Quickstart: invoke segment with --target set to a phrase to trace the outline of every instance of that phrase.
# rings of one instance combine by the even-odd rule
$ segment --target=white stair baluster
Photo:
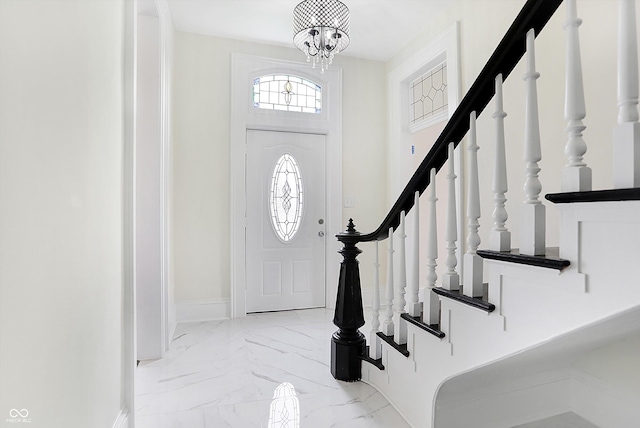
[[[432,290],[436,286],[437,276],[436,271],[438,252],[436,206],[436,169],[432,168],[430,172],[430,183],[427,192],[427,198],[429,218],[428,223],[428,238],[426,252],[427,265],[426,284],[424,292],[423,319],[423,323],[430,325],[439,324],[439,298]]]
[[[619,0],[618,48],[618,123],[637,122],[639,118],[637,106],[639,94],[638,69],[636,21],[635,0]]]
[[[457,230],[456,199],[455,182],[456,176],[454,171],[454,143],[449,143],[448,150],[448,165],[449,165],[447,178],[449,182],[448,203],[446,227],[446,231],[445,235],[447,254],[445,264],[447,268],[447,272],[443,276],[443,288],[450,290],[459,290],[459,274],[456,272],[457,260],[456,254]]]
[[[638,122],[638,105],[639,89],[635,0],[619,0],[618,51],[618,125],[614,128],[613,147],[613,180],[614,188],[625,188],[640,187],[640,126]]]
[[[381,346],[380,339],[377,335],[380,325],[380,321],[379,317],[380,311],[380,285],[379,270],[380,266],[379,259],[379,242],[375,240],[375,251],[374,274],[373,292],[372,311],[372,327],[369,340],[369,357],[373,359],[377,359],[381,358]]]
[[[586,115],[579,37],[578,29],[582,22],[577,16],[576,0],[567,0],[567,19],[564,25],[566,37],[565,114],[565,119],[568,123],[566,129],[568,136],[568,140],[565,146],[565,153],[568,158],[568,164],[562,169],[561,190],[565,192],[590,191],[592,186],[592,176],[591,169],[583,162],[583,157],[587,150],[586,144],[582,137],[585,127],[582,121]]]
[[[476,252],[481,241],[478,231],[479,229],[479,219],[481,215],[479,191],[478,168],[477,153],[479,149],[477,144],[476,121],[476,113],[475,111],[470,114],[470,128],[467,146],[469,167],[468,172],[467,205],[468,230],[467,243],[467,252],[464,256],[463,285],[462,289],[464,294],[470,297],[482,297],[483,293],[483,260]]]
[[[542,187],[537,175],[540,170],[538,163],[541,159],[541,154],[536,79],[541,75],[535,70],[535,34],[532,28],[526,35],[526,57],[527,71],[524,77],[526,84],[525,137],[524,160],[526,164],[526,180],[524,186],[524,191],[526,195],[526,199],[521,207],[520,214],[520,253],[530,255],[545,255],[545,207],[539,199]]]
[[[385,319],[382,326],[382,333],[387,336],[394,336],[393,310],[392,303],[393,303],[394,283],[393,260],[393,255],[394,251],[393,246],[393,228],[389,228],[388,241],[389,241],[388,248],[387,279],[386,286],[386,297],[385,302],[386,304]]]
[[[405,247],[406,243],[405,222],[406,224],[405,211],[400,212],[400,224],[398,230],[398,237],[400,241],[398,247],[398,286],[394,288],[396,292],[394,302],[394,341],[398,344],[405,344],[407,339],[407,329],[406,322],[400,318],[405,311],[405,307],[406,303],[405,296],[407,280],[406,263],[406,252]]]
[[[419,301],[419,272],[420,268],[419,263],[420,258],[419,253],[420,234],[419,227],[419,192],[415,192],[414,201],[414,205],[412,211],[412,224],[413,236],[410,256],[412,261],[411,266],[411,274],[409,280],[409,287],[407,307],[407,312],[413,317],[419,317],[422,311],[422,306]]]
[[[493,219],[493,227],[490,234],[489,241],[489,249],[496,251],[510,251],[511,247],[511,234],[506,227],[505,224],[508,218],[508,214],[505,208],[506,194],[508,190],[506,160],[505,142],[504,119],[507,115],[503,110],[503,95],[502,90],[503,82],[502,73],[495,78],[495,111],[492,116],[496,122],[496,136],[495,157],[493,179],[494,204]]]

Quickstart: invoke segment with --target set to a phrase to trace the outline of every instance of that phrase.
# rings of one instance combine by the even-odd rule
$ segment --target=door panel
[[[246,248],[247,312],[253,312],[320,307],[325,306],[325,181],[325,139],[323,135],[267,131],[247,130]]]

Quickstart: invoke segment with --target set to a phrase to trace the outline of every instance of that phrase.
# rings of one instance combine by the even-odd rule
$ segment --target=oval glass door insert
[[[295,238],[301,224],[304,200],[303,195],[303,182],[299,167],[297,162],[291,154],[286,153],[280,157],[275,166],[271,181],[269,202],[270,208],[271,220],[275,233],[282,242],[289,242]]]

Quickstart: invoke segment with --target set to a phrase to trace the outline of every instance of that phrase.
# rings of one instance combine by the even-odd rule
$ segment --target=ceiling
[[[283,46],[293,47],[292,20],[293,10],[300,0],[168,0],[175,30]],[[344,51],[344,55],[380,61],[388,61],[410,41],[422,32],[431,19],[456,0],[342,0],[350,9],[351,41],[349,47]]]

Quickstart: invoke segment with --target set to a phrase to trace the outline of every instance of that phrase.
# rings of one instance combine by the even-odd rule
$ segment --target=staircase
[[[368,382],[382,392],[413,427],[512,427],[572,410],[599,426],[627,427],[640,426],[640,395],[636,393],[618,398],[600,392],[607,388],[570,366],[577,357],[640,333],[640,290],[637,269],[640,259],[640,126],[638,122],[638,69],[635,0],[621,0],[606,7],[619,6],[618,123],[613,125],[613,189],[592,191],[591,170],[583,159],[588,147],[583,139],[585,108],[579,40],[579,20],[576,0],[565,0],[566,65],[566,165],[562,171],[562,193],[544,195],[560,213],[559,248],[546,247],[545,208],[541,201],[540,166],[541,158],[534,41],[563,0],[528,0],[379,228],[367,235],[357,231],[353,220],[337,238],[344,244],[334,322],[339,330],[332,336],[331,373],[339,380]],[[524,200],[519,210],[520,238],[516,249],[511,241],[506,208],[507,181],[502,94],[504,81],[521,59],[526,63]],[[359,330],[365,323],[357,256],[362,252],[359,243],[374,242],[376,255],[370,332],[366,338]],[[494,142],[494,170],[478,169],[476,119],[494,98],[495,135],[481,139]],[[478,174],[492,174],[494,207],[487,249],[482,249],[479,235],[480,199]],[[458,187],[466,189],[466,250],[460,270],[457,249],[464,246],[457,234],[459,221],[455,192]],[[436,180],[448,181],[447,216],[441,224],[436,217]],[[467,180],[464,186],[457,186],[453,152],[465,149]],[[426,253],[421,255],[415,238],[408,247],[406,230],[419,236],[420,227],[426,227],[428,238]],[[387,249],[387,274],[383,296],[379,272],[381,252]],[[426,206],[429,214],[427,224],[419,224],[418,205]],[[425,286],[420,289],[419,264],[427,266]],[[446,255],[438,257],[438,239],[446,241]],[[438,264],[447,267],[439,279],[436,274]]]

